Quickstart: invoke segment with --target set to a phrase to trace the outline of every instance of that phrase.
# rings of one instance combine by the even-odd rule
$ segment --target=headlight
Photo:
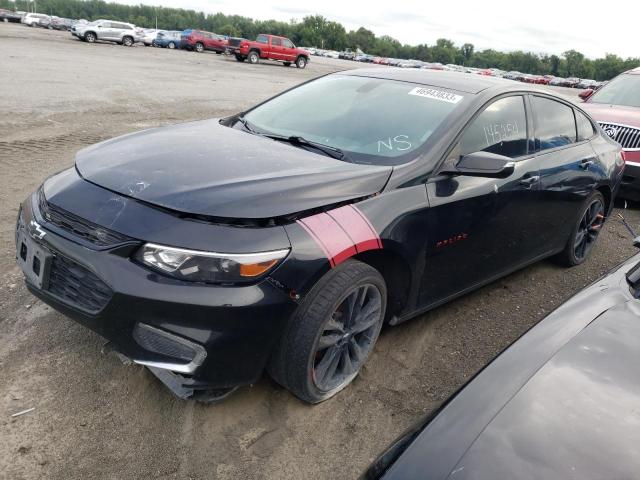
[[[138,250],[135,257],[138,261],[160,272],[182,280],[198,282],[217,283],[244,283],[253,281],[270,270],[288,255],[289,249],[247,254],[226,254],[184,249],[147,243]]]

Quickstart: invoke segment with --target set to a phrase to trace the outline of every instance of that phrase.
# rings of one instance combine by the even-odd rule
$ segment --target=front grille
[[[39,195],[39,209],[44,220],[90,243],[100,247],[106,247],[133,240],[129,237],[105,228],[77,216],[63,209],[48,203],[41,188]]]
[[[598,122],[606,134],[621,145],[626,150],[640,149],[640,128],[602,122]]]
[[[96,313],[103,309],[110,300],[113,293],[109,287],[92,272],[75,262],[56,253],[52,259],[48,282],[47,291],[65,303],[89,313]]]

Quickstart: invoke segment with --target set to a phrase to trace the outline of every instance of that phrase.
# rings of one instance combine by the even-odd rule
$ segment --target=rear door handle
[[[532,176],[530,177],[525,178],[521,180],[520,179],[520,184],[523,185],[530,187],[531,186],[539,181],[540,177],[538,176]]]
[[[585,159],[581,161],[580,166],[582,168],[586,170],[592,165],[594,164],[594,162],[593,160]]]

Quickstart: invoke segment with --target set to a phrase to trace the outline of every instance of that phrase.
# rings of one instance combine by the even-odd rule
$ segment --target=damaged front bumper
[[[146,366],[175,393],[182,398],[221,397],[238,386],[253,383],[260,378],[273,348],[297,304],[284,291],[266,280],[251,285],[231,286],[189,283],[158,275],[131,260],[131,254],[143,243],[135,239],[111,248],[93,249],[59,234],[58,229],[42,217],[37,191],[22,204],[16,232],[18,260],[24,272],[27,286],[33,294],[54,308],[106,338],[115,350],[135,362]],[[36,274],[32,252],[40,255]]]

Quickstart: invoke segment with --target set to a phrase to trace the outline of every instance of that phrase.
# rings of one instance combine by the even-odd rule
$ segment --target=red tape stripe
[[[297,221],[321,248],[329,260],[332,268],[354,255],[365,251],[382,248],[382,243],[373,226],[359,209],[351,204],[327,212],[314,215]]]

